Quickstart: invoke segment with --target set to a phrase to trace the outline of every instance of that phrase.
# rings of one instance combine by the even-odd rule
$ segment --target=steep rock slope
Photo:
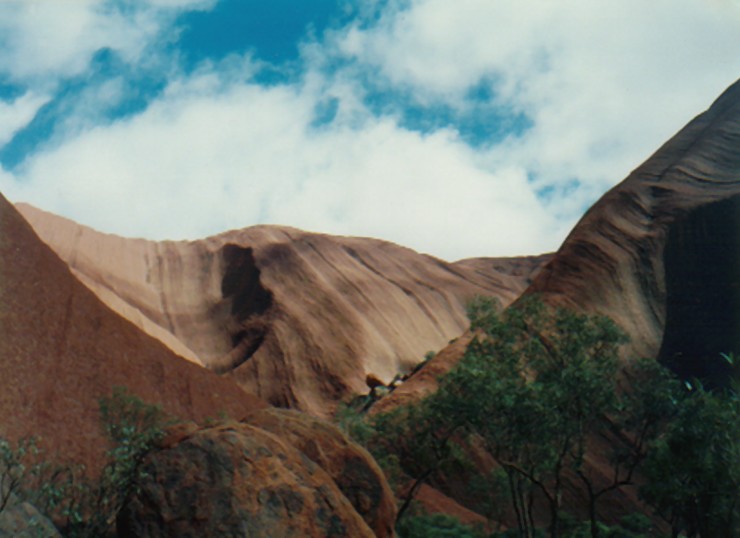
[[[467,260],[453,265],[387,242],[370,239],[328,236],[278,226],[260,226],[229,232],[200,241],[152,242],[103,234],[20,203],[18,207],[42,238],[67,262],[76,275],[111,307],[178,352],[219,372],[229,372],[242,386],[277,405],[302,409],[318,415],[330,412],[333,402],[349,394],[367,392],[367,375],[388,382],[399,372],[410,370],[429,350],[438,350],[467,327],[463,304],[475,294],[495,295],[508,305],[527,285],[543,258],[514,259],[510,268],[505,260]]]
[[[726,375],[717,359],[719,352],[740,351],[740,161],[740,80],[723,93],[706,112],[698,116],[589,210],[556,253],[537,273],[525,294],[539,293],[548,303],[606,315],[618,322],[632,337],[632,353],[661,358],[683,375],[710,375],[720,383]],[[369,413],[387,412],[399,406],[415,402],[437,389],[437,378],[447,372],[461,359],[473,335],[467,332],[422,366],[400,386],[374,404]],[[619,515],[644,510],[633,490],[615,492],[601,518],[614,522]],[[586,467],[597,476],[607,473],[605,439],[594,439],[604,450],[595,450]],[[576,487],[567,487],[573,506],[585,506],[584,493]],[[445,490],[459,501],[467,501],[453,491]]]
[[[527,293],[539,292],[549,302],[609,315],[630,334],[634,353],[646,356],[658,356],[685,375],[711,373],[716,366],[712,361],[721,351],[740,350],[740,209],[740,84],[739,80],[724,92],[708,110],[693,120],[623,181],[600,199],[584,216],[552,259],[535,278]]]
[[[114,386],[125,386],[145,400],[162,404],[165,410],[178,416],[200,420],[224,412],[238,417],[267,405],[262,401],[246,393],[231,381],[190,363],[113,312],[71,274],[66,264],[39,239],[28,224],[0,194],[0,413],[0,434],[13,439],[33,435],[41,437],[43,445],[58,459],[84,462],[93,470],[100,464],[105,447],[100,428],[97,399],[110,394]]]

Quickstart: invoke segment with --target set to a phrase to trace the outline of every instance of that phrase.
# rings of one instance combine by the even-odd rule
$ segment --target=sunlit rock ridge
[[[527,293],[540,293],[550,302],[608,315],[622,326],[632,338],[632,351],[635,355],[658,356],[683,376],[723,378],[721,352],[740,351],[740,84],[740,80],[726,90],[707,111],[695,118],[617,186],[602,197],[584,216],[552,259],[535,278]]]
[[[70,267],[76,276],[110,307],[185,358],[233,377],[241,386],[279,406],[302,409],[320,415],[330,412],[335,402],[354,393],[367,393],[367,376],[386,382],[420,362],[427,351],[440,349],[467,328],[464,304],[475,294],[493,295],[507,305],[525,289],[531,276],[548,257],[467,260],[453,264],[386,242],[374,239],[330,236],[277,226],[258,226],[229,232],[198,241],[157,242],[107,235],[21,203],[17,207],[40,235]]]

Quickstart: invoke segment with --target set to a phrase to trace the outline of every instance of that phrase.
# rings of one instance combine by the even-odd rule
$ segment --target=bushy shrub
[[[433,514],[412,515],[400,520],[396,528],[399,538],[482,538],[486,535],[474,527],[463,524],[456,518],[450,515],[437,513]]]
[[[146,403],[123,387],[115,387],[111,395],[99,399],[101,426],[111,445],[107,453],[107,462],[98,478],[91,481],[83,466],[58,466],[50,463],[37,438],[26,438],[15,444],[0,438],[0,511],[7,507],[11,499],[27,501],[56,522],[65,536],[77,538],[100,538],[113,535],[113,522],[125,499],[132,492],[138,473],[138,464],[144,456],[163,437],[165,428],[175,421],[158,406]]]
[[[99,399],[101,426],[111,445],[107,453],[107,462],[98,480],[87,484],[80,495],[79,509],[80,521],[71,521],[67,531],[67,535],[79,538],[103,537],[111,535],[115,519],[125,500],[133,491],[139,471],[138,465],[144,457],[163,437],[167,426],[177,422],[174,418],[164,413],[160,406],[147,403],[124,387],[115,387],[111,395]]]

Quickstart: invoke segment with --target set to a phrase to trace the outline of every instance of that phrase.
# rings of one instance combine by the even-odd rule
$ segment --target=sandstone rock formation
[[[535,278],[527,293],[540,293],[549,302],[607,315],[621,325],[632,338],[633,353],[645,356],[658,356],[684,375],[721,375],[718,353],[740,349],[740,84],[740,80],[724,92],[708,110],[693,120],[623,181],[600,199],[584,216],[552,259]]]
[[[378,538],[389,538],[394,536],[393,526],[396,516],[396,501],[381,469],[367,451],[347,438],[338,428],[324,421],[293,410],[271,408],[259,411],[245,419],[251,424],[269,432],[288,442],[329,474],[344,495]]]
[[[195,431],[174,445],[151,452],[142,463],[144,472],[138,482],[138,490],[126,503],[117,520],[119,536],[143,538],[173,536],[265,537],[305,538],[344,537],[373,537],[374,533],[342,493],[330,475],[299,451],[265,430],[242,423],[233,423]],[[392,525],[392,520],[383,525]]]
[[[452,342],[428,361],[422,365],[399,386],[387,395],[375,402],[369,410],[370,415],[388,412],[400,406],[414,404],[426,396],[437,391],[439,384],[438,379],[449,372],[462,358],[473,337],[473,333],[467,330],[462,336]]]
[[[430,514],[440,513],[454,516],[462,523],[473,526],[477,525],[485,529],[488,522],[485,517],[471,510],[460,504],[450,497],[446,496],[438,490],[426,484],[422,484],[414,499],[423,507],[424,511]]]
[[[547,303],[610,316],[632,337],[630,353],[661,358],[682,375],[708,375],[721,383],[723,361],[717,361],[720,352],[740,351],[740,161],[740,80],[728,89],[706,112],[698,116],[589,210],[556,253],[534,277],[525,294],[539,293]],[[398,388],[374,404],[369,413],[385,412],[415,401],[437,389],[437,378],[458,363],[473,335],[466,333],[427,362]],[[615,522],[618,515],[644,510],[634,490],[614,491],[605,512],[601,513],[602,520]],[[607,453],[609,439],[594,438],[597,448],[585,463],[596,480],[608,481],[609,466],[601,455]],[[570,507],[585,506],[585,494],[576,487],[566,488]],[[442,490],[463,503],[465,499],[455,492],[453,483]]]
[[[3,509],[0,513],[0,538],[61,538],[62,536],[47,517],[40,513],[36,507],[27,502],[12,502]]]
[[[170,414],[198,420],[224,412],[239,417],[267,404],[243,391],[233,383],[186,361],[105,306],[93,293],[72,276],[66,264],[39,239],[28,224],[4,198],[0,195],[0,412],[3,417],[0,434],[13,439],[33,435],[38,436],[52,457],[86,463],[93,470],[99,465],[106,446],[101,432],[97,398],[110,394],[114,386],[125,386],[145,400],[161,404]]]
[[[67,262],[75,274],[112,308],[180,354],[219,372],[229,372],[240,385],[279,406],[298,408],[320,415],[330,412],[334,402],[353,393],[367,393],[367,374],[388,383],[397,373],[410,370],[428,350],[437,350],[466,329],[464,303],[475,294],[495,295],[508,304],[528,285],[530,276],[545,259],[540,258],[505,260],[467,260],[454,265],[383,241],[316,234],[278,226],[257,226],[193,242],[149,242],[103,234],[19,203],[18,207],[42,238]]]

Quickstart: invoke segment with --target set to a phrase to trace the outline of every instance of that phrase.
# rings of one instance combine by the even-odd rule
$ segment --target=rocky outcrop
[[[484,528],[489,524],[488,520],[483,516],[467,508],[436,489],[424,483],[419,489],[414,499],[423,507],[424,511],[430,514],[440,513],[450,515],[456,518],[462,523],[473,526],[477,525]]]
[[[740,274],[738,259],[740,247],[738,200],[740,193],[740,80],[725,91],[708,110],[693,120],[623,181],[600,199],[584,216],[552,259],[535,278],[527,293],[539,293],[549,302],[610,316],[631,335],[634,355],[658,356],[685,375],[721,374],[715,361],[720,352],[740,350],[738,315],[740,311]]]
[[[32,505],[26,502],[22,502],[6,508],[0,514],[0,538],[61,538],[61,535],[50,520],[43,515]]]
[[[516,259],[509,266],[505,259],[471,260],[450,264],[387,242],[370,239],[328,236],[278,226],[258,226],[192,242],[149,242],[103,234],[21,204],[17,205],[42,238],[68,263],[74,274],[112,308],[179,353],[220,373],[227,373],[243,387],[281,407],[299,408],[318,415],[329,413],[336,401],[353,393],[366,393],[368,374],[387,383],[398,373],[411,370],[429,350],[439,349],[467,328],[464,305],[474,294],[494,295],[507,304],[520,294],[543,259]]]
[[[233,423],[194,431],[174,444],[151,452],[142,463],[142,471],[134,494],[128,499],[118,517],[117,524],[119,536],[143,538],[172,536],[269,537],[301,538],[348,537],[371,537],[375,535],[327,472],[301,452],[277,436],[257,427],[241,423]],[[384,526],[392,525],[392,520],[384,522]]]
[[[706,112],[697,117],[588,211],[557,252],[534,277],[525,294],[539,293],[547,303],[610,316],[632,337],[630,354],[659,357],[683,375],[706,375],[721,383],[725,374],[722,361],[716,361],[720,352],[740,350],[740,81],[728,89]],[[472,336],[468,332],[433,357],[401,385],[372,406],[369,413],[387,412],[403,404],[412,403],[437,389],[437,378],[451,369],[461,359]],[[645,510],[633,489],[612,491],[601,518],[615,523],[620,515]],[[593,437],[594,450],[586,462],[587,469],[597,482],[609,483],[610,464],[603,458],[615,438]],[[585,493],[570,484],[566,489],[567,504],[575,509],[586,505]],[[441,489],[461,503],[472,503],[448,482]]]
[[[439,386],[439,378],[448,373],[462,358],[468,346],[474,337],[472,331],[467,331],[451,343],[433,357],[423,364],[402,383],[372,405],[369,410],[370,415],[388,412],[398,407],[416,403],[426,396],[436,392]]]
[[[57,459],[83,462],[93,471],[101,464],[106,445],[101,432],[97,399],[110,394],[114,386],[125,386],[145,401],[161,404],[166,412],[180,417],[201,420],[224,413],[239,417],[267,404],[246,393],[232,382],[178,357],[167,347],[109,309],[71,274],[66,264],[39,239],[29,225],[5,199],[0,196],[0,371],[0,435],[14,439],[26,436],[40,436],[43,447]]]
[[[267,431],[287,441],[329,474],[344,495],[378,538],[389,538],[394,536],[393,526],[396,515],[396,501],[382,471],[369,453],[364,449],[350,440],[335,426],[324,421],[293,410],[273,409],[260,410],[246,419],[249,423]]]

